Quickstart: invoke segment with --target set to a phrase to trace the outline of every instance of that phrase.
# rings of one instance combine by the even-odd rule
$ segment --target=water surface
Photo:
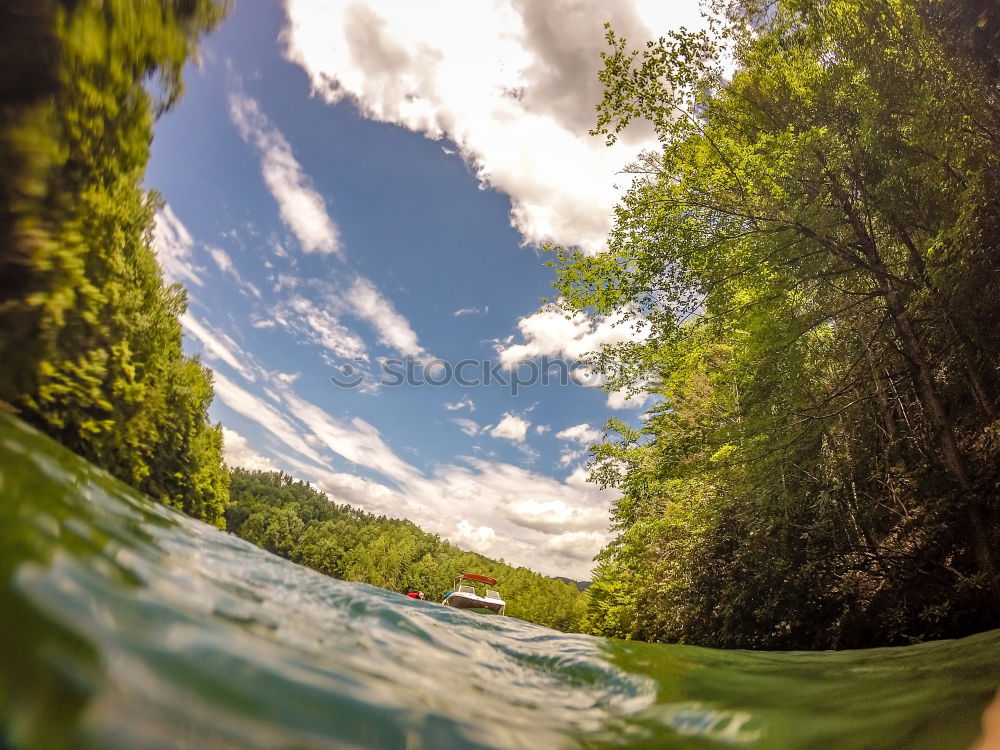
[[[979,717],[1000,681],[1000,630],[965,639],[900,648],[831,653],[742,652],[616,641],[558,632],[510,618],[485,617],[399,596],[374,587],[337,581],[287,562],[140,496],[5,414],[0,414],[0,745],[18,748],[493,748],[743,748],[934,749],[967,748],[978,733]]]

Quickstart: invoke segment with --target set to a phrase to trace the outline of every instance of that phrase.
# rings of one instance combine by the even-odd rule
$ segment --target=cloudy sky
[[[201,67],[188,71],[186,97],[158,123],[147,183],[167,201],[157,218],[155,243],[166,275],[189,289],[184,346],[216,371],[213,415],[225,428],[227,459],[232,465],[280,469],[313,483],[338,500],[377,514],[408,518],[462,547],[549,574],[588,579],[594,554],[606,543],[610,494],[586,482],[587,449],[612,413],[637,425],[644,400],[594,388],[584,368],[566,383],[561,366],[552,365],[548,384],[505,386],[516,377],[524,382],[542,362],[578,362],[600,345],[643,335],[614,320],[567,319],[539,302],[551,293],[552,273],[537,248],[546,240],[599,253],[608,230],[610,213],[627,180],[619,172],[648,142],[649,133],[636,127],[612,149],[587,134],[601,90],[596,76],[606,20],[636,44],[681,25],[698,26],[697,6],[690,1],[504,0],[476,2],[241,1],[225,24],[203,45]]]

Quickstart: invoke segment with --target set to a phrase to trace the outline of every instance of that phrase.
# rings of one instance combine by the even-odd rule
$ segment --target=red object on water
[[[405,596],[412,598],[419,598],[419,593],[417,592],[408,592]]]

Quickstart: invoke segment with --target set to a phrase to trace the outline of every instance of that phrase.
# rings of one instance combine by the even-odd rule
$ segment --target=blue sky
[[[616,173],[651,141],[640,127],[611,149],[586,134],[601,91],[596,79],[605,19],[638,42],[698,17],[692,7],[649,2],[607,4],[574,0],[450,3],[244,2],[202,47],[201,65],[187,70],[185,98],[157,124],[147,183],[164,197],[154,241],[167,277],[190,290],[184,346],[216,371],[216,397],[211,413],[224,427],[230,464],[286,470],[343,501],[375,513],[407,518],[461,546],[551,575],[588,578],[593,556],[607,540],[608,506],[615,496],[586,482],[586,449],[610,414],[638,424],[644,400],[574,383],[526,386],[515,395],[504,385],[386,385],[385,369],[409,358],[416,372],[441,380],[459,361],[480,362],[462,371],[526,377],[543,358],[577,363],[598,346],[643,335],[607,319],[566,318],[539,303],[552,293],[552,273],[538,247],[547,240],[599,253],[625,179]],[[357,387],[339,387],[331,378],[362,381]]]

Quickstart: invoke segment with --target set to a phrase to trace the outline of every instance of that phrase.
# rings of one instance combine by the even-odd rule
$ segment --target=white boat
[[[464,573],[456,576],[454,590],[445,595],[443,603],[449,606],[484,614],[504,614],[505,602],[500,596],[499,592],[492,587],[497,585],[497,580],[485,575],[470,573]],[[480,594],[475,587],[477,583],[485,585],[484,595]]]

